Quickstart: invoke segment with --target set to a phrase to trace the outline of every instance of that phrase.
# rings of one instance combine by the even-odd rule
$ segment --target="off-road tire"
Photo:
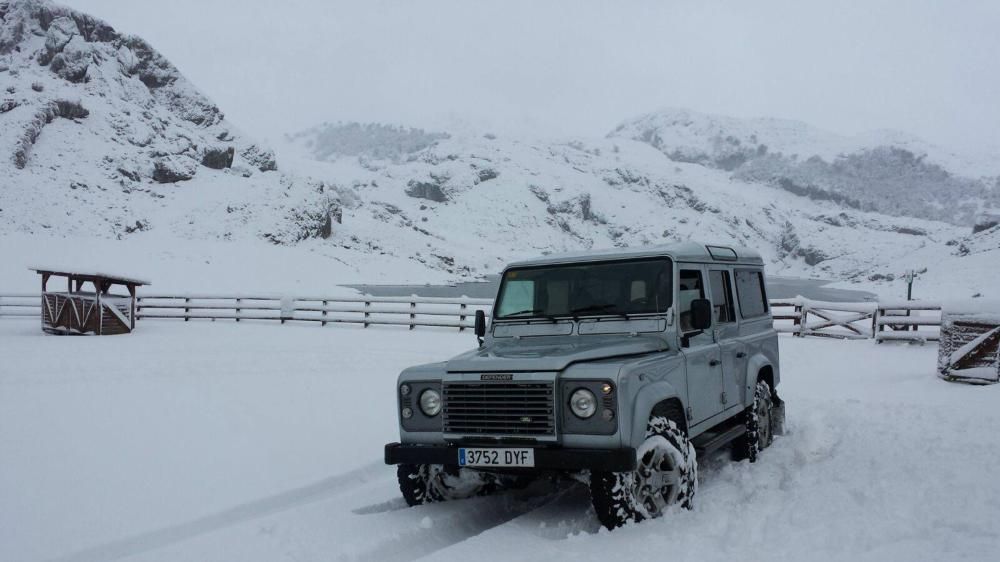
[[[696,451],[680,424],[670,418],[679,415],[679,410],[670,417],[655,415],[649,420],[644,443],[637,451],[637,470],[630,472],[592,472],[590,480],[590,488],[592,503],[598,518],[605,527],[611,530],[626,524],[660,516],[666,508],[676,504],[690,510],[697,488],[697,466]],[[643,483],[654,479],[643,475],[644,459],[659,460],[659,468],[665,468],[664,464],[672,464],[670,482],[666,487],[651,493],[642,493]],[[657,495],[663,503],[649,506],[649,501]],[[659,454],[667,455],[660,459]],[[658,474],[665,473],[657,469]]]
[[[397,468],[397,477],[402,495],[409,506],[460,499],[491,494],[497,490],[497,481],[492,475],[464,468],[422,464],[418,465],[408,464],[400,464]]]
[[[744,414],[744,420],[745,432],[743,436],[735,440],[733,444],[733,455],[735,460],[748,460],[752,463],[756,461],[760,452],[768,447],[773,441],[773,402],[771,388],[765,380],[758,380],[755,389],[753,403]]]

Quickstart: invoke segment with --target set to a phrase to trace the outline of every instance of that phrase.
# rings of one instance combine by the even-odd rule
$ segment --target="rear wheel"
[[[479,495],[487,495],[497,490],[497,481],[492,475],[465,468],[423,464],[418,465],[400,464],[397,468],[397,476],[401,492],[408,505],[413,506],[428,503],[463,499]]]
[[[637,469],[631,472],[595,472],[591,475],[590,488],[593,506],[601,523],[608,529],[614,529],[629,522],[660,517],[672,504],[691,509],[697,486],[697,465],[695,449],[678,423],[665,416],[653,416],[649,421],[645,440],[637,451]]]
[[[759,452],[765,449],[772,443],[774,426],[772,393],[769,385],[766,381],[760,380],[756,384],[753,403],[745,413],[745,434],[735,441],[733,447],[734,457],[738,460],[746,459],[752,462],[756,462]]]

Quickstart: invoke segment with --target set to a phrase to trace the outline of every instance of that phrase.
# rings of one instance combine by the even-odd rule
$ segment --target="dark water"
[[[458,283],[451,285],[348,285],[350,287],[374,296],[406,296],[415,295],[425,297],[448,297],[495,298],[499,282],[499,276],[490,276],[487,281]],[[824,286],[832,282],[822,280],[778,277],[769,277],[767,285],[769,299],[791,298],[800,295],[811,299],[836,302],[861,302],[875,299],[875,295],[870,292],[827,288]]]

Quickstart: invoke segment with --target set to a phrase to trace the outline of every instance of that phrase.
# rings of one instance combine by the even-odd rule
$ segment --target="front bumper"
[[[535,447],[534,452],[535,466],[526,470],[561,470],[572,471],[585,470],[615,472],[625,472],[634,470],[636,466],[636,452],[634,448],[611,449],[574,449],[543,447]],[[390,443],[385,446],[385,461],[386,465],[409,464],[427,464],[458,465],[458,447],[450,445],[418,445]],[[510,447],[523,448],[516,445]]]

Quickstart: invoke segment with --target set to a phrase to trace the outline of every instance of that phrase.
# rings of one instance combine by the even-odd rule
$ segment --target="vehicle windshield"
[[[501,282],[498,301],[493,314],[496,319],[577,317],[584,316],[618,315],[625,316],[666,312],[671,305],[672,291],[672,261],[667,258],[567,264],[506,270]]]

